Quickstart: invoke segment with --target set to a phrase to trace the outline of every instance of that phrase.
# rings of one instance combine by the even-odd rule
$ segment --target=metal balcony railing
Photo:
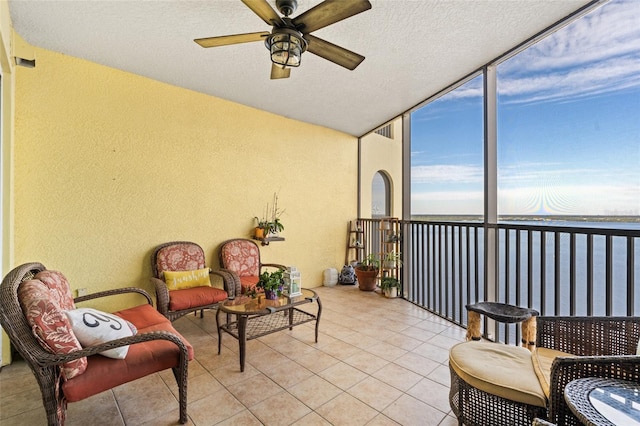
[[[486,225],[479,222],[438,222],[402,221],[403,298],[459,325],[466,327],[466,304],[488,300],[535,308],[542,315],[617,316],[634,316],[640,313],[640,266],[640,229],[614,229],[615,223],[606,223],[599,227],[586,227],[508,224]],[[489,334],[498,340],[513,343],[520,342],[519,329],[514,325],[496,324]],[[379,219],[363,219],[367,239],[366,253],[375,252]]]

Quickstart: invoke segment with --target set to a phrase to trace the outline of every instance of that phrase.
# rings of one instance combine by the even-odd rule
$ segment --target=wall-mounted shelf
[[[281,237],[271,237],[259,238],[253,237],[254,240],[261,241],[261,245],[266,246],[267,244],[268,246],[270,242],[281,241],[285,241],[285,238]]]

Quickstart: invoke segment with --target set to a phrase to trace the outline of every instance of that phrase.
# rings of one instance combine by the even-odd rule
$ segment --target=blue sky
[[[498,176],[499,214],[640,215],[640,0],[614,0],[497,66],[498,68]],[[483,214],[482,76],[412,114],[412,214]]]

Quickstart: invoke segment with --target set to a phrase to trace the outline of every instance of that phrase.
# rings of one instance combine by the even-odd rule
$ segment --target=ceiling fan
[[[314,36],[309,33],[365,11],[372,7],[368,0],[326,0],[294,18],[288,18],[297,9],[297,0],[276,0],[276,6],[283,16],[279,16],[266,0],[242,0],[242,2],[264,21],[273,28],[271,32],[258,32],[194,39],[196,43],[205,48],[237,44],[264,40],[266,46],[270,52],[272,64],[271,79],[289,78],[291,67],[296,67],[300,65],[302,52],[308,51],[325,59],[351,70],[355,69],[365,58],[358,54]]]

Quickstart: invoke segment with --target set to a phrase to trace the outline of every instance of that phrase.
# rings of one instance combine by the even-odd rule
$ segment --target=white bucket
[[[337,269],[333,268],[329,268],[324,270],[324,278],[323,285],[326,286],[334,286],[337,284],[338,280],[338,273]]]

